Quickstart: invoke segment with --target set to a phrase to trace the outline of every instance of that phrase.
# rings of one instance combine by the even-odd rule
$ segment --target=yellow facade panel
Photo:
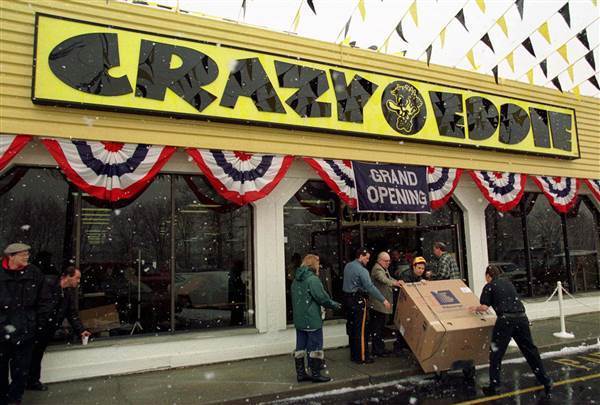
[[[596,99],[564,94],[552,90],[509,81],[496,85],[492,77],[436,66],[427,67],[422,63],[363,50],[353,49],[266,31],[251,27],[115,2],[88,2],[83,0],[51,1],[31,1],[0,2],[0,61],[0,131],[4,133],[27,133],[38,135],[132,142],[167,143],[182,146],[227,149],[244,149],[251,152],[290,153],[296,155],[416,164],[592,178],[600,177],[598,163],[600,159],[600,102]],[[31,72],[35,12],[54,14],[75,19],[197,40],[204,40],[310,60],[415,80],[428,81],[490,93],[575,109],[581,157],[572,161],[547,157],[410,142],[410,140],[385,140],[316,132],[309,130],[293,130],[131,114],[34,105],[31,101]]]

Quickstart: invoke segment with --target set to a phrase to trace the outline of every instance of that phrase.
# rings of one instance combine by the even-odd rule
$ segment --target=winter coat
[[[376,288],[377,288],[389,303],[393,302],[393,287],[395,280],[389,274],[388,270],[384,269],[380,264],[376,263],[371,270],[371,278]],[[371,308],[376,311],[381,313],[388,314],[392,314],[392,309],[385,308],[384,304],[376,299],[370,300]]]
[[[46,333],[52,334],[60,328],[65,318],[66,318],[76,334],[80,335],[85,329],[80,319],[78,311],[77,292],[76,288],[67,288],[63,289],[60,285],[60,277],[48,275],[45,278],[45,284],[42,293],[43,297],[50,301],[50,312],[46,314],[41,314],[40,326],[44,327]]]
[[[3,259],[0,271],[0,329],[3,339],[15,344],[32,339],[41,327],[38,322],[41,318],[40,314],[49,312],[50,300],[42,294],[44,279],[42,272],[35,266],[30,264],[20,270],[8,270],[7,260]]]
[[[296,270],[294,280],[291,287],[293,314],[294,325],[296,329],[305,330],[316,330],[322,328],[323,321],[321,317],[321,306],[332,309],[337,309],[341,308],[341,304],[331,299],[325,290],[320,280],[314,272],[307,267],[302,266]]]

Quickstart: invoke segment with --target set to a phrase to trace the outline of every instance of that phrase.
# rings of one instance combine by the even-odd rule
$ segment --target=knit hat
[[[28,251],[32,248],[29,245],[21,243],[12,243],[5,248],[3,253],[6,255],[10,255],[25,251]]]

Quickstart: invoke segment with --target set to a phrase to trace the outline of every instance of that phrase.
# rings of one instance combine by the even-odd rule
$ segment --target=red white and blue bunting
[[[355,182],[352,166],[352,162],[348,160],[337,160],[314,158],[304,157],[305,162],[309,164],[319,175],[330,188],[349,206],[353,208],[357,206]]]
[[[31,139],[32,137],[28,135],[8,135],[0,134],[0,170],[4,169],[16,154],[20,152]]]
[[[161,169],[175,151],[175,147],[167,146],[156,146],[141,144],[127,144],[116,142],[84,141],[77,141],[44,139],[43,142],[69,180],[83,191],[99,199],[110,201],[116,201],[132,198],[144,189]]]
[[[486,199],[499,211],[509,211],[519,203],[523,195],[526,181],[526,174],[521,174],[504,172],[482,171],[477,171],[473,170],[468,172]]]
[[[600,201],[600,179],[586,179],[584,180],[588,187],[592,192],[596,199]]]
[[[438,209],[445,205],[452,195],[457,185],[462,174],[462,169],[440,168],[429,166],[427,170],[427,178],[429,190],[430,204],[432,209]]]
[[[187,153],[192,157],[218,193],[225,198],[239,205],[243,205],[260,199],[268,195],[284,176],[293,161],[293,156],[279,156],[215,150],[207,150],[188,148]]]
[[[532,176],[534,181],[547,197],[554,209],[560,213],[567,213],[577,201],[577,194],[580,183],[579,179],[564,177],[540,176]]]

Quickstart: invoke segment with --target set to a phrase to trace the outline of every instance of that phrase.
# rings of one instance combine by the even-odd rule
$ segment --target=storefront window
[[[589,198],[581,195],[578,202],[569,213],[563,216],[554,210],[545,196],[540,193],[526,193],[518,207],[507,213],[498,212],[492,205],[486,209],[486,221],[489,262],[500,266],[513,282],[521,295],[537,297],[546,296],[554,291],[557,281],[561,281],[564,287],[573,292],[595,290],[600,289],[600,277],[598,253],[600,228],[598,211]],[[568,246],[565,250],[565,235]]]
[[[566,220],[569,249],[570,269],[573,275],[574,283],[576,287],[576,291],[586,291],[600,289],[599,266],[599,259],[598,252],[600,245],[600,232],[599,215],[593,204],[589,198],[582,196],[575,207],[567,216]]]
[[[72,232],[72,222],[66,212],[72,212],[73,206],[72,202],[69,198],[69,188],[61,173],[57,169],[43,168],[15,167],[0,177],[0,246],[4,247],[10,243],[21,242],[28,244],[32,247],[30,260],[38,266],[46,274],[57,274],[62,266],[72,260],[69,248],[64,245],[64,234]]]
[[[170,330],[170,227],[171,209],[169,176],[157,176],[144,192],[132,201],[115,205],[83,195],[81,201],[80,269],[82,274],[80,304],[82,322],[87,326],[92,325],[102,335],[128,335],[134,333],[152,333]]]
[[[319,253],[321,260],[321,278],[326,290],[338,301],[342,299],[343,270],[346,263],[354,259],[354,251],[361,246],[366,246],[374,252],[369,269],[374,265],[377,252],[398,250],[400,257],[399,262],[393,264],[392,272],[398,271],[397,275],[409,269],[409,264],[415,255],[425,255],[431,269],[435,261],[432,251],[432,243],[439,240],[448,244],[450,253],[456,258],[461,270],[465,269],[462,244],[462,212],[455,202],[451,201],[444,207],[429,214],[405,214],[359,213],[346,205],[321,181],[308,181],[286,204],[284,208],[287,310],[288,322],[292,320],[291,298],[289,293],[294,271],[299,265],[304,254],[311,252]],[[326,314],[327,319],[342,315],[328,310]]]
[[[17,240],[32,245],[32,259],[47,273],[59,274],[60,270],[70,264],[79,265],[82,275],[79,297],[80,316],[84,324],[97,337],[193,330],[220,327],[234,327],[254,325],[254,295],[252,263],[252,206],[241,207],[221,199],[202,176],[161,174],[156,177],[140,195],[133,199],[114,203],[98,200],[76,189],[55,169],[15,167],[0,177],[0,243],[2,247]],[[64,342],[66,329],[56,333],[59,341]]]
[[[254,318],[251,234],[252,213],[250,205],[240,207],[219,197],[202,176],[173,176],[173,182],[176,212],[175,231],[175,316],[176,330],[184,330],[231,326],[245,326],[254,324]]]

